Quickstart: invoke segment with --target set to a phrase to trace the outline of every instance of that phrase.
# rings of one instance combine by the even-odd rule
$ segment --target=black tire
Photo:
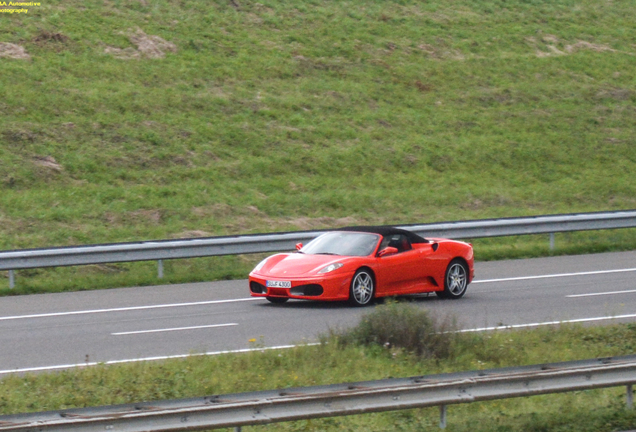
[[[465,263],[459,259],[454,259],[449,264],[446,270],[444,281],[444,290],[436,292],[437,296],[444,299],[459,299],[465,294],[468,284],[468,269]]]
[[[289,299],[290,298],[282,297],[266,297],[266,299],[270,302],[274,304],[282,304],[288,301]]]
[[[363,269],[359,269],[354,275],[350,284],[349,303],[354,306],[359,307],[371,304],[375,293],[375,286],[373,277],[369,270]]]

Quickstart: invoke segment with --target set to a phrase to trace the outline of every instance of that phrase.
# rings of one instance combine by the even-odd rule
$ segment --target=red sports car
[[[323,300],[347,300],[354,306],[364,306],[370,304],[374,298],[407,294],[434,292],[441,298],[454,299],[462,297],[474,276],[473,247],[468,243],[438,238],[423,238],[410,231],[389,227],[351,227],[322,234],[305,245],[297,244],[297,253],[282,253],[271,256],[259,263],[249,275],[250,294],[255,297],[264,297],[272,303],[283,303],[290,299]]]

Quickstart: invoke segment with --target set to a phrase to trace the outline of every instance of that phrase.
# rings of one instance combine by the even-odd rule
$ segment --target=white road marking
[[[545,275],[518,277],[496,279],[482,280],[474,280],[472,284],[486,283],[503,282],[511,281],[528,280],[550,278],[568,277],[577,276],[594,275],[615,273],[628,272],[632,272],[636,271],[636,268],[630,268],[628,269],[604,270],[587,272],[569,273]]]
[[[570,295],[564,296],[567,298],[588,297],[592,296],[613,295],[617,294],[634,293],[636,292],[636,290],[624,290],[622,291],[616,291],[606,292],[594,293],[582,294]]]
[[[89,362],[74,364],[48,366],[0,370],[0,375],[16,373],[41,372],[65,369],[80,368],[101,365],[108,365],[129,363],[160,360],[177,359],[200,356],[210,356],[226,354],[235,354],[259,351],[278,350],[295,348],[299,346],[312,346],[319,345],[319,343],[309,343],[301,345],[287,345],[271,347],[253,348],[212,352],[189,354],[166,356],[161,356],[142,358],[118,360],[114,360],[103,362]]]
[[[261,351],[287,349],[298,347],[299,345],[285,345],[281,346],[241,349],[201,353],[151,357],[119,360],[114,360],[103,362],[90,362],[74,364],[48,366],[0,370],[0,375],[16,373],[41,372],[65,369],[80,368],[101,365],[108,365],[161,360],[176,359],[199,356],[209,356],[227,354],[234,354]],[[545,322],[497,326],[459,330],[458,333],[516,329],[570,323],[579,323],[632,318],[636,318],[636,314],[628,314],[624,315],[609,316]],[[299,346],[312,346],[318,345],[321,343],[307,343]]]
[[[636,318],[636,314],[626,314],[628,315],[623,315],[599,317],[575,319],[569,320],[553,321],[537,323],[518,324],[510,325],[504,325],[471,329],[458,330],[459,333],[470,332],[477,332],[498,330],[502,330],[524,328],[571,323],[577,323],[592,322],[606,320],[611,320],[632,318]]]
[[[64,312],[49,313],[26,315],[0,317],[0,321],[11,320],[35,318],[53,317],[101,313],[130,311],[180,307],[194,306],[237,302],[263,300],[262,298],[251,297],[247,298],[222,300],[195,302],[186,303],[166,304],[143,306],[128,307],[104,309],[87,310]]]
[[[175,328],[161,329],[134,331],[124,332],[112,333],[110,334],[116,336],[123,335],[143,334],[150,333],[167,332],[178,331],[191,330],[209,328],[213,328],[233,326],[237,326],[239,323],[229,323],[225,324],[219,324],[211,325],[195,326]]]
[[[258,297],[250,297],[246,298],[183,303],[153,305],[102,309],[73,311],[11,316],[0,317],[0,321],[36,318],[56,317],[78,315],[131,311],[194,306],[229,303],[248,301],[257,301],[263,299]],[[586,272],[545,275],[506,278],[483,280],[474,280],[471,284],[490,283],[526,280],[577,276],[605,274],[625,272],[635,272],[636,268],[630,268],[628,269],[607,270]]]

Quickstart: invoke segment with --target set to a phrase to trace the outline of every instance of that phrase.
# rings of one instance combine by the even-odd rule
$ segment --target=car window
[[[330,232],[320,236],[301,248],[300,252],[310,255],[317,254],[324,254],[350,256],[367,256],[373,253],[379,240],[379,235],[370,233],[348,232]]]
[[[411,244],[406,235],[400,234],[393,234],[395,235],[386,236],[384,237],[380,246],[379,251],[387,247],[394,247],[398,249],[398,253],[410,250],[412,249]]]

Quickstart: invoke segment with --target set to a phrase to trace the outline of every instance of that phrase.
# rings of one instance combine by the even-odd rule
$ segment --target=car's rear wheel
[[[437,291],[436,293],[440,298],[453,299],[461,298],[465,294],[468,284],[468,269],[465,263],[459,259],[454,259],[449,264],[445,273],[444,290],[442,291]]]
[[[266,299],[270,302],[274,304],[281,304],[286,302],[290,299],[289,298],[283,297],[266,297]]]
[[[349,303],[355,306],[365,306],[371,303],[375,292],[374,280],[370,272],[365,269],[359,269],[354,275],[351,282],[350,289]]]

